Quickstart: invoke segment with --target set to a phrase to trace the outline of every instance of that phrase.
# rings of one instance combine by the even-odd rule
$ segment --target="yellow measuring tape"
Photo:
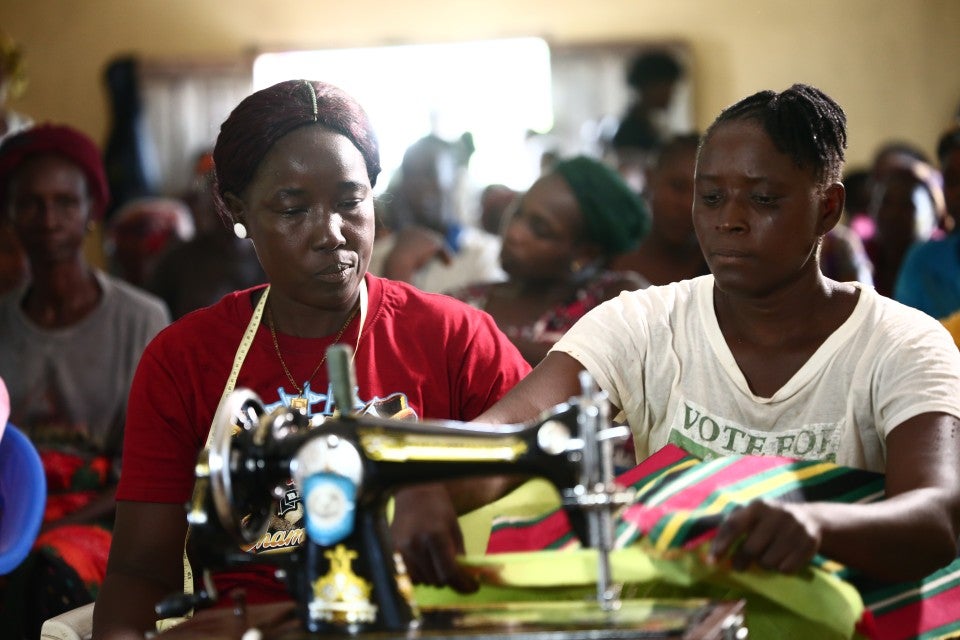
[[[255,308],[250,321],[244,333],[234,359],[230,373],[214,416],[218,415],[227,398],[234,389],[243,363],[250,348],[260,324],[270,290],[270,286],[268,285]],[[194,578],[192,568],[187,555],[185,539],[183,558],[183,592],[188,595],[193,593]],[[189,613],[187,617],[168,618],[157,621],[157,629],[161,632],[185,621],[189,617]],[[204,448],[209,448],[213,434],[213,425],[211,425]],[[196,502],[196,495],[191,502]],[[188,527],[187,538],[190,532]]]
[[[234,390],[240,371],[260,325],[270,289],[268,284],[256,306],[237,350],[230,373],[214,415],[216,417],[220,412],[228,397]],[[356,355],[366,318],[368,306],[368,295],[365,280],[361,280],[359,295],[360,309],[359,327],[356,346],[352,356]],[[183,558],[183,594],[193,594],[194,578],[192,568],[187,555],[185,539]],[[188,618],[188,617],[168,618],[157,621],[157,631],[163,631],[183,622]],[[211,425],[204,448],[209,448],[213,434],[213,425]],[[198,496],[195,495],[190,503],[196,503]],[[189,527],[186,535],[189,537]]]

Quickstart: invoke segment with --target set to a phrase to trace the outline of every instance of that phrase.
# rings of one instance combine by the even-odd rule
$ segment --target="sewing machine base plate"
[[[744,628],[744,605],[743,601],[727,602],[714,602],[703,600],[626,600],[617,611],[605,612],[591,602],[549,602],[503,603],[467,606],[434,607],[424,610],[420,627],[407,632],[368,632],[355,635],[324,635],[325,638],[368,640],[475,640],[479,638],[504,637],[513,640],[619,640],[675,638],[706,640],[732,640],[746,635],[737,635],[737,631]],[[283,636],[284,640],[299,640],[308,636]]]
[[[593,603],[567,601],[555,602],[505,603],[425,608],[419,628],[408,631],[312,634],[303,630],[295,615],[294,602],[289,602],[244,606],[235,609],[221,608],[202,610],[190,619],[157,636],[161,640],[238,640],[255,636],[265,640],[311,640],[315,639],[360,640],[472,640],[497,637],[518,640],[741,640],[747,636],[744,621],[745,601],[711,601],[696,599],[669,600],[661,599],[632,599],[623,601],[621,609],[611,615],[603,612]],[[253,628],[258,631],[248,636]]]

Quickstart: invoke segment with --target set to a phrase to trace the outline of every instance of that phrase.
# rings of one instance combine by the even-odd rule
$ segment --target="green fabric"
[[[582,210],[588,238],[601,245],[608,254],[620,254],[636,246],[649,230],[650,215],[644,202],[626,183],[616,171],[601,162],[585,156],[579,156],[559,162],[554,169],[570,186]]]

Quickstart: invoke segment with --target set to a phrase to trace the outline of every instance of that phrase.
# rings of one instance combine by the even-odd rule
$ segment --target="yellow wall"
[[[781,89],[797,80],[818,85],[846,108],[850,124],[850,164],[865,163],[879,142],[891,138],[909,139],[932,152],[938,133],[949,123],[960,102],[960,78],[955,69],[960,56],[960,1],[943,0],[340,0],[3,0],[0,4],[0,28],[25,46],[31,79],[26,95],[12,106],[38,119],[70,122],[103,142],[110,124],[101,75],[106,62],[122,52],[163,59],[226,58],[256,49],[311,48],[443,41],[538,34],[554,42],[645,39],[684,40],[693,52],[697,123],[702,129],[722,107],[761,88]]]

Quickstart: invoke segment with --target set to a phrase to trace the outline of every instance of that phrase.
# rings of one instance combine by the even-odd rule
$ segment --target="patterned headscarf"
[[[5,138],[0,146],[0,206],[6,207],[7,201],[7,190],[10,178],[14,171],[29,157],[40,154],[58,154],[75,163],[86,176],[89,193],[93,201],[90,217],[95,221],[101,219],[109,199],[109,188],[99,148],[88,136],[66,125],[42,124],[27,129]]]
[[[599,161],[585,156],[579,156],[558,162],[554,169],[570,186],[581,208],[587,233],[590,239],[600,244],[610,256],[631,250],[648,232],[650,224],[650,215],[644,202],[627,184],[616,171]]]

